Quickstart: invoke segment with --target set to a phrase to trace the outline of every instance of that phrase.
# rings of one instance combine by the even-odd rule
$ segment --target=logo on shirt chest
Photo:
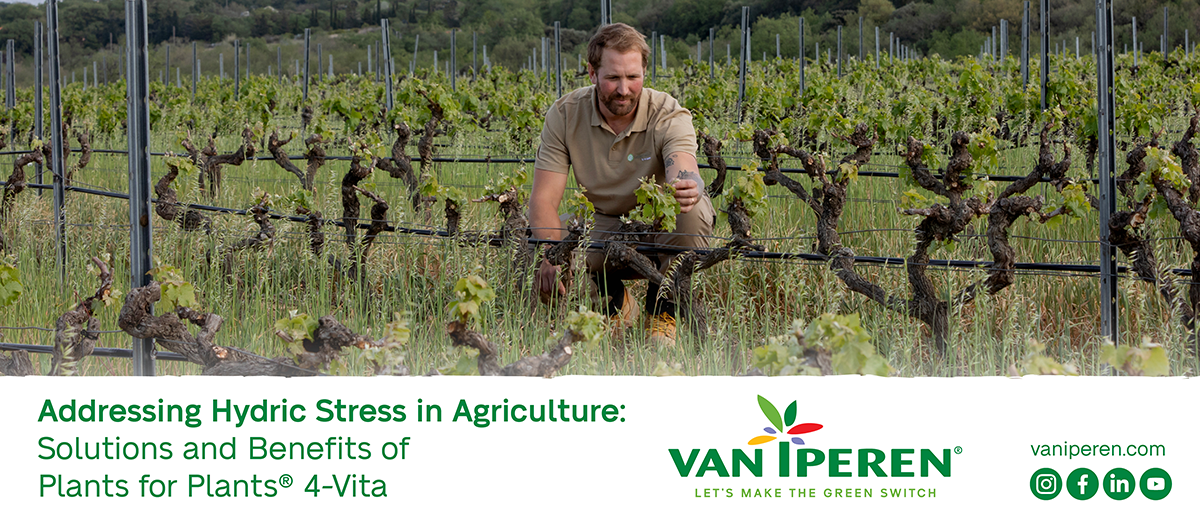
[[[648,155],[639,159],[642,161],[647,161],[651,160],[653,156],[652,155]],[[635,159],[633,154],[629,154],[627,157],[627,161],[631,162]]]

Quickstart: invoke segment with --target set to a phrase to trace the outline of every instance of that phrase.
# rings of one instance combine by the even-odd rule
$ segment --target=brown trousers
[[[685,249],[705,249],[709,247],[709,238],[713,233],[715,222],[715,213],[713,205],[707,194],[703,194],[700,201],[687,213],[677,215],[676,231],[645,237],[640,244],[631,247],[654,245],[670,246]],[[594,226],[591,236],[591,241],[602,241],[608,239],[622,224],[620,217],[596,213],[594,217]],[[587,271],[591,273],[603,272],[605,264],[605,253],[601,251],[589,251],[586,258]],[[660,272],[666,270],[675,254],[657,254]],[[641,277],[631,270],[623,270],[616,274],[606,274],[621,279],[636,279]],[[564,224],[570,216],[562,216]],[[650,259],[655,260],[653,253]]]

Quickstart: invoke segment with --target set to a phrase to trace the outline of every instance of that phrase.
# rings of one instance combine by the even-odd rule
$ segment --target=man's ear
[[[594,84],[598,84],[598,78],[595,70],[591,64],[587,62],[586,68],[587,66],[587,71],[590,81]]]

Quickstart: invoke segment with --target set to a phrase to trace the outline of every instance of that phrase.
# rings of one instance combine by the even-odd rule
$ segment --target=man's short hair
[[[650,49],[645,40],[645,36],[627,24],[621,23],[614,23],[603,27],[593,36],[588,45],[588,62],[595,71],[600,68],[604,49],[612,49],[620,53],[626,53],[632,51],[639,51],[642,56],[643,68],[648,67],[650,58]]]

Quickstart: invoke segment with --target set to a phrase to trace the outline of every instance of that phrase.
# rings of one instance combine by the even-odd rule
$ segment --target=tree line
[[[879,28],[885,48],[890,33],[921,54],[948,57],[977,53],[1002,18],[1009,21],[1010,52],[1018,52],[1023,0],[727,0],[613,0],[613,20],[630,24],[647,33],[656,32],[672,39],[668,52],[686,59],[686,49],[695,50],[697,42],[707,40],[709,28],[717,28],[718,38],[735,43],[743,6],[750,7],[754,54],[775,54],[775,34],[780,34],[780,54],[795,57],[798,45],[795,36],[800,16],[806,23],[806,54],[812,55],[817,43],[826,48],[836,45],[836,28],[843,25],[846,53],[857,56],[859,19],[863,22],[866,53],[874,50],[874,29]],[[454,28],[479,34],[480,42],[499,52],[501,63],[517,65],[541,37],[551,35],[554,21],[560,22],[568,49],[575,49],[590,36],[600,18],[600,2],[593,0],[155,0],[147,3],[151,46],[176,38],[182,41],[217,42],[230,38],[287,38],[309,28],[323,31],[353,29],[376,25],[384,17],[403,30],[433,32]],[[89,53],[121,43],[124,30],[124,0],[63,0],[58,8],[63,53]],[[1133,17],[1138,18],[1138,34],[1147,51],[1156,50],[1163,30],[1163,6],[1169,9],[1171,47],[1184,44],[1185,33],[1200,20],[1200,0],[1147,0],[1143,2],[1123,2],[1116,5],[1115,28],[1118,51],[1131,46]],[[1095,3],[1082,0],[1050,0],[1048,12],[1052,43],[1064,43],[1071,52],[1078,36],[1082,53],[1090,51]],[[0,3],[0,41],[13,38],[18,54],[31,53],[34,20],[45,20],[44,4]],[[1030,5],[1033,31],[1039,23],[1039,3],[1035,1]]]

